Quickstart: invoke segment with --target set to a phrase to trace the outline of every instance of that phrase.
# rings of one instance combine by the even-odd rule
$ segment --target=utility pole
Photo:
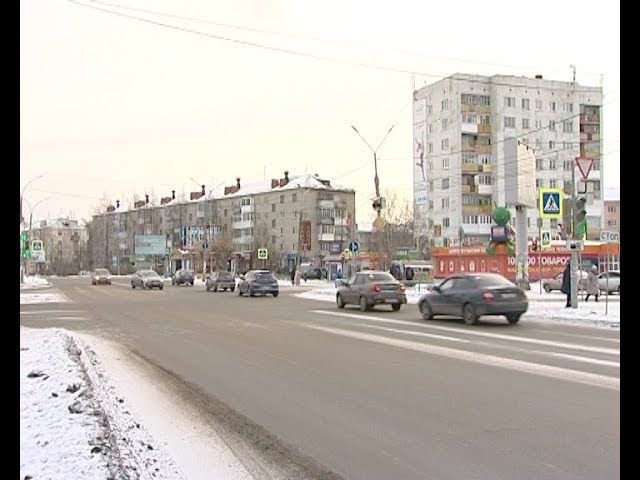
[[[377,152],[393,129],[395,125],[391,126],[377,147],[373,149],[360,133],[356,127],[352,125],[352,128],[360,137],[373,153],[374,163],[374,177],[375,197],[372,205],[376,213],[376,218],[373,223],[374,227],[378,230],[379,234],[378,251],[378,262],[377,269],[383,269],[385,265],[381,265],[383,258],[383,244],[385,221],[381,216],[381,211],[383,207],[383,202],[380,194],[379,185],[379,179],[377,165]]]
[[[570,264],[570,271],[571,285],[570,300],[572,308],[577,309],[578,305],[578,284],[579,280],[578,271],[578,249],[572,249],[571,251]],[[575,212],[576,196],[575,173],[575,164],[572,163],[571,196],[570,222],[571,228],[571,239],[576,240],[577,236],[576,227],[574,217]]]

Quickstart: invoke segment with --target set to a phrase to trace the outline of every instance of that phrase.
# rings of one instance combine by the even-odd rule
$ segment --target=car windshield
[[[225,272],[227,271],[223,272],[218,273],[217,279],[224,280],[232,279],[232,276],[230,272]]]
[[[159,275],[154,271],[142,271],[141,274],[141,276],[146,277],[156,277]]]
[[[503,276],[495,274],[487,274],[485,275],[476,275],[471,277],[475,282],[477,286],[481,287],[502,286],[514,286],[514,284]]]
[[[109,275],[109,271],[105,269],[96,269],[95,273],[97,274],[95,275]]]
[[[271,282],[275,281],[275,279],[271,273],[267,272],[257,272],[255,276],[256,281],[265,282],[271,281]]]

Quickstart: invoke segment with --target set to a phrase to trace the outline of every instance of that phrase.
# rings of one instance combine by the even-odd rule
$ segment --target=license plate
[[[503,293],[503,298],[515,298],[516,296],[516,294],[514,293],[505,293],[504,295]]]
[[[389,299],[385,300],[385,304],[386,303],[394,304],[399,302],[399,300],[395,299]]]

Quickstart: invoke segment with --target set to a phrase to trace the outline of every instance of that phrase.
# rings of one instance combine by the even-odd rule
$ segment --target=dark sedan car
[[[220,288],[224,291],[229,290],[232,292],[235,290],[236,284],[234,275],[230,272],[222,270],[214,272],[207,278],[206,283],[206,291],[212,290],[216,293]]]
[[[172,285],[194,285],[194,280],[195,278],[193,272],[187,269],[178,269],[172,277]]]
[[[247,294],[250,296],[270,294],[274,297],[277,297],[279,293],[279,286],[277,280],[269,270],[253,270],[248,272],[243,276],[238,284],[238,291],[240,296]]]
[[[370,310],[373,306],[381,304],[391,305],[392,310],[396,311],[400,309],[401,305],[407,303],[404,285],[397,280],[389,272],[368,270],[356,273],[347,281],[341,281],[336,294],[336,302],[338,308],[344,308],[346,304],[352,304],[359,305],[362,311]]]
[[[139,287],[144,289],[148,289],[157,288],[160,290],[162,290],[164,286],[164,282],[162,277],[160,277],[158,273],[152,270],[138,270],[132,277],[131,281],[131,285],[133,289]]]
[[[501,275],[489,273],[467,273],[452,275],[421,296],[418,302],[419,310],[425,320],[429,320],[438,315],[454,316],[463,318],[465,323],[469,325],[477,323],[479,317],[485,315],[505,315],[510,325],[518,322],[522,314],[528,310],[528,300],[524,290],[517,286]]]
[[[320,280],[328,278],[328,270],[325,268],[321,268],[311,268],[303,272],[302,275],[303,280],[316,279]]]

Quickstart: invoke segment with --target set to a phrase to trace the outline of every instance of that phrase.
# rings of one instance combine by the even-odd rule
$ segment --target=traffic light
[[[25,240],[23,247],[23,257],[30,257],[31,252],[30,247],[30,242],[27,240]]]
[[[574,211],[575,213],[575,218],[574,220],[576,236],[577,238],[582,240],[586,240],[587,235],[586,204],[586,197],[581,197],[576,200]]]
[[[382,202],[380,198],[378,197],[374,199],[372,205],[373,209],[377,212],[380,212],[382,208]]]

